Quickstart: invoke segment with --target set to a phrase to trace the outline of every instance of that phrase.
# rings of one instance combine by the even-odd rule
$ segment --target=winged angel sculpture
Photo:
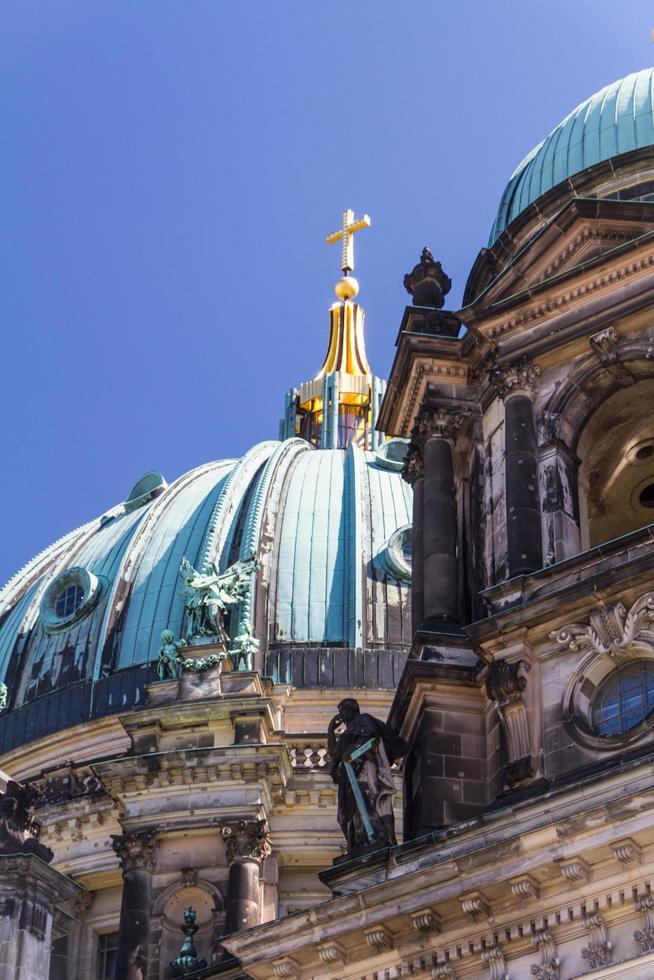
[[[224,624],[224,617],[229,608],[237,604],[245,598],[250,588],[252,576],[260,567],[253,552],[244,559],[236,562],[221,574],[213,563],[203,572],[196,570],[185,557],[180,564],[180,575],[184,581],[182,595],[188,616],[187,639],[195,637],[216,636],[223,642],[228,643],[228,638]]]

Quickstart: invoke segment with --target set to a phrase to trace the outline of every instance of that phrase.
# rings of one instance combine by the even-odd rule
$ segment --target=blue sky
[[[0,237],[2,357],[0,361],[3,449],[0,483],[0,582],[56,537],[123,500],[142,472],[159,468],[169,480],[210,459],[239,455],[257,441],[275,436],[286,390],[318,372],[325,346],[333,283],[338,274],[338,250],[323,243],[347,206],[371,214],[373,227],[357,236],[357,274],[367,315],[368,355],[376,374],[387,375],[406,295],[401,281],[427,243],[455,283],[447,305],[456,309],[473,259],[486,241],[504,183],[520,159],[578,103],[610,81],[653,63],[651,3],[597,0],[499,1],[392,0],[249,0],[5,0],[0,7],[0,162],[3,192]]]

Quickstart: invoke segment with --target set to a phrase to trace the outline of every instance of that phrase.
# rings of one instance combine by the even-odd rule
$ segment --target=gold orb
[[[359,289],[359,284],[355,277],[349,276],[343,276],[335,285],[334,289],[338,298],[343,300],[352,299],[357,296]]]

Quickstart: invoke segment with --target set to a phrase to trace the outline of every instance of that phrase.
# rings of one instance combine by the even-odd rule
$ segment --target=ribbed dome
[[[493,243],[510,223],[531,203],[561,182],[593,165],[636,149],[654,145],[654,94],[653,85],[654,69],[650,68],[632,74],[607,86],[579,105],[540,143],[520,163],[505,188],[488,244]]]
[[[352,444],[347,450],[317,450],[301,439],[259,443],[241,459],[212,462],[182,476],[169,486],[149,473],[137,496],[60,540],[34,559],[0,593],[0,680],[7,680],[10,709],[73,685],[106,680],[156,658],[161,630],[182,634],[185,613],[180,588],[179,567],[184,555],[197,568],[209,559],[223,569],[254,548],[261,563],[248,611],[264,656],[266,649],[313,644],[349,648],[401,648],[409,644],[408,576],[400,574],[386,548],[395,531],[411,522],[411,494],[386,446],[378,453],[361,451]],[[125,707],[133,697],[122,694]]]

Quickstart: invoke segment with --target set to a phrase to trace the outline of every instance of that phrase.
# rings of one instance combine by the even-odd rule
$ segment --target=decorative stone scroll
[[[490,383],[500,398],[504,399],[512,394],[520,393],[536,395],[538,391],[538,379],[541,373],[541,368],[524,357],[509,365],[498,365],[491,370],[489,377]]]
[[[557,955],[557,949],[555,941],[551,933],[548,929],[541,929],[532,936],[532,943],[538,946],[541,957],[541,963],[531,965],[531,973],[540,980],[559,980],[560,976],[560,965]]]
[[[490,667],[486,682],[487,697],[496,704],[506,743],[507,763],[505,767],[505,779],[508,786],[513,786],[532,776],[534,771],[531,762],[531,742],[526,708],[523,701],[523,693],[527,685],[527,673],[530,669],[529,663],[524,660],[512,661],[500,660],[493,663]]]
[[[634,938],[640,946],[642,953],[654,952],[654,896],[648,895],[637,899],[636,904],[636,909],[641,914],[643,922],[642,928],[634,933]]]
[[[589,618],[589,625],[574,623],[550,632],[550,637],[562,646],[574,651],[587,651],[610,656],[617,661],[630,659],[634,656],[632,648],[634,644],[643,642],[654,648],[654,593],[649,592],[637,600],[628,612],[625,606],[620,602],[612,606],[604,606],[592,612]]]
[[[222,827],[222,835],[226,845],[228,860],[230,864],[237,861],[255,861],[260,862],[270,855],[272,850],[269,834],[265,820],[241,820],[227,824]]]
[[[606,926],[602,917],[599,913],[594,913],[584,918],[584,926],[588,931],[590,940],[588,946],[581,950],[582,958],[588,960],[590,966],[593,970],[608,966],[611,962],[612,950],[612,945],[608,938]]]
[[[508,975],[506,971],[506,963],[504,954],[499,945],[494,945],[482,952],[481,957],[482,961],[486,967],[490,980],[508,980]]]

